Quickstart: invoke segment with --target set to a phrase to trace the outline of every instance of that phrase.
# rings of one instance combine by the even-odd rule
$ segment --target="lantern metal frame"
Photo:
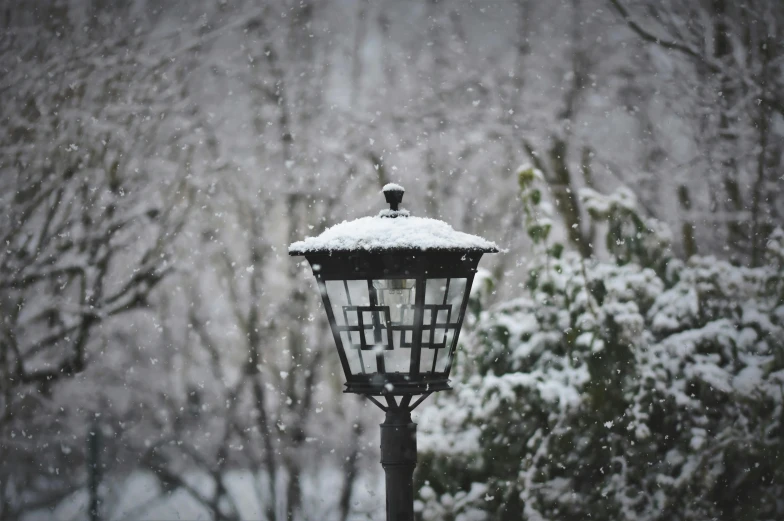
[[[395,250],[379,252],[352,252],[304,253],[311,266],[319,287],[324,306],[346,379],[345,392],[376,396],[392,395],[399,396],[422,394],[450,389],[448,377],[452,367],[459,335],[464,319],[473,280],[482,251],[434,251]],[[371,313],[377,328],[383,321],[387,331],[411,332],[411,340],[395,346],[389,333],[388,341],[392,349],[410,348],[409,372],[386,372],[383,362],[378,364],[376,372],[368,374],[356,373],[351,370],[346,351],[353,346],[346,346],[340,332],[360,331],[359,337],[364,347],[365,340],[363,330],[370,329],[362,321],[362,312]],[[415,280],[415,301],[413,305],[413,324],[390,324],[390,307],[379,304],[373,280]],[[339,281],[347,284],[352,281],[367,281],[370,304],[366,306],[343,306],[350,311],[356,310],[359,318],[357,325],[338,324],[326,285],[330,281]],[[425,303],[427,280],[446,279],[448,284],[455,279],[465,280],[457,321],[438,322],[438,311],[448,306],[446,289],[441,304]],[[429,342],[423,342],[423,332],[429,330],[453,331],[447,345],[439,346],[431,333]],[[420,371],[422,351],[425,347],[435,350],[431,371]],[[447,362],[443,371],[435,371],[438,356],[447,356]],[[424,324],[425,311],[430,311],[430,323]],[[383,352],[376,352],[377,360],[383,361]],[[400,334],[401,340],[408,337]]]

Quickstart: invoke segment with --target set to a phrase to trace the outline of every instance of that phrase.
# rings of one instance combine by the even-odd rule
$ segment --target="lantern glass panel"
[[[343,344],[350,371],[354,374],[371,373],[376,371],[375,359],[360,350],[350,348],[354,345],[362,345],[360,335],[364,333],[359,327],[360,315],[355,308],[359,306],[369,306],[369,301],[366,281],[358,280],[331,280],[325,282],[327,292],[336,324],[340,330],[340,337]]]
[[[360,279],[356,280],[325,280],[326,291],[350,371],[352,375],[379,373],[409,372],[415,317],[416,279]]]
[[[383,354],[384,358],[385,372],[390,373],[398,372],[403,373],[408,371],[410,367],[410,348],[411,334],[414,328],[414,307],[416,295],[416,279],[377,279],[372,281],[372,286],[375,291],[375,298],[379,307],[389,307],[390,325],[392,336],[392,349],[385,350]],[[380,325],[385,334],[389,333],[384,327],[384,323]]]
[[[440,373],[445,372],[448,364],[448,362],[451,357],[453,352],[449,351],[441,352],[436,360],[435,367],[435,372]],[[450,349],[453,343],[455,336],[455,329],[450,329],[445,334],[445,344],[448,346],[447,349]]]
[[[439,279],[428,279],[426,282],[426,291],[425,304],[431,306],[437,306],[436,324],[454,324],[458,322],[460,309],[465,291],[466,283],[466,278],[443,278]]]
[[[467,282],[466,278],[427,279],[426,284],[425,308],[423,317],[422,334],[422,354],[420,360],[420,372],[444,372],[448,366],[448,362],[455,337],[455,333],[460,324],[460,312],[464,297]]]

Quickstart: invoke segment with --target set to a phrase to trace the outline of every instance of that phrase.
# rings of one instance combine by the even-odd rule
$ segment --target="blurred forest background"
[[[308,269],[285,255],[289,242],[385,207],[378,190],[389,181],[408,187],[404,207],[498,242],[508,252],[487,258],[462,343],[467,361],[454,376],[456,390],[419,414],[424,428],[418,509],[425,519],[712,519],[781,519],[784,514],[784,416],[783,212],[784,142],[784,3],[777,0],[382,1],[378,0],[5,0],[0,3],[0,515],[3,521],[182,519],[346,520],[378,519],[383,505],[377,455],[379,412],[358,397],[341,395],[342,377]]]

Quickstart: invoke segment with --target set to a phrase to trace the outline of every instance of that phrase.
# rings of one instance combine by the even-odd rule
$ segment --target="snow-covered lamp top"
[[[391,209],[382,210],[377,216],[369,216],[350,221],[345,221],[329,228],[319,235],[292,243],[289,248],[289,255],[303,255],[319,253],[350,252],[364,251],[368,252],[409,251],[470,251],[488,253],[500,251],[496,244],[478,236],[456,231],[445,222],[434,219],[409,216],[409,211],[398,209],[405,190],[399,184],[389,183],[381,189]]]

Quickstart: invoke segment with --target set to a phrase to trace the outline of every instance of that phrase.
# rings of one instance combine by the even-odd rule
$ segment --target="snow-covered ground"
[[[181,487],[170,493],[162,489],[159,481],[152,473],[138,471],[124,479],[113,482],[101,491],[105,504],[102,511],[102,521],[211,521],[215,519],[211,511]],[[342,482],[338,468],[324,467],[316,474],[304,477],[303,482],[304,508],[303,519],[309,520],[338,521],[337,508],[340,490],[334,490],[334,484]],[[266,476],[243,470],[227,472],[224,481],[241,520],[263,520],[266,501]],[[367,521],[380,518],[384,510],[383,474],[361,473],[352,493],[350,521]],[[72,495],[51,510],[41,510],[25,515],[21,521],[80,521],[89,519],[89,497],[86,489],[82,489]],[[196,492],[208,495],[214,485],[210,477],[202,473],[192,473],[186,479]],[[278,515],[283,518],[282,505]]]

